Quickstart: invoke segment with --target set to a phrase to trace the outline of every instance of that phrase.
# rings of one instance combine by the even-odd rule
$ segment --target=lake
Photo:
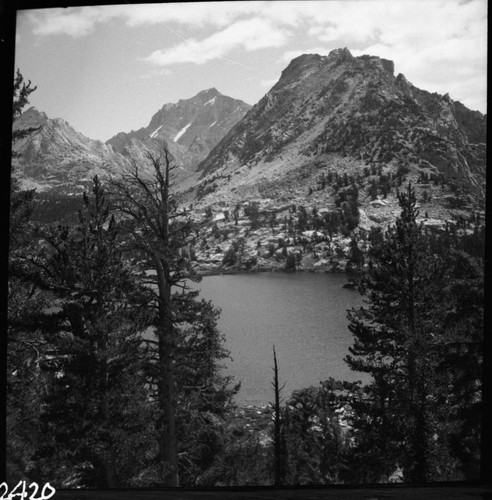
[[[359,293],[342,287],[347,281],[345,274],[267,272],[267,273],[209,276],[192,287],[201,290],[200,297],[211,301],[222,310],[218,325],[221,332],[225,335],[227,349],[231,352],[232,361],[226,361],[227,374],[233,375],[236,381],[241,381],[241,388],[235,400],[242,404],[264,404],[274,400],[271,382],[273,378],[273,345],[277,353],[280,383],[285,385],[282,395],[286,399],[293,390],[311,386],[318,386],[319,382],[330,377],[346,380],[366,380],[363,374],[352,372],[343,360],[352,342],[352,335],[347,326],[346,309],[363,304]]]

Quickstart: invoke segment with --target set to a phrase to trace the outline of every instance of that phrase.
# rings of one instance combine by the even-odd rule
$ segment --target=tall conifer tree
[[[361,290],[367,300],[367,305],[359,309],[349,311],[349,328],[354,335],[354,343],[346,360],[351,368],[371,375],[371,382],[361,389],[353,404],[355,412],[354,427],[358,430],[354,455],[367,470],[366,478],[373,481],[392,474],[398,465],[403,471],[405,480],[415,482],[443,479],[457,479],[456,456],[449,443],[452,428],[456,428],[457,419],[450,423],[451,403],[458,393],[457,373],[462,373],[462,383],[480,386],[476,371],[459,369],[457,352],[466,353],[474,358],[474,365],[481,366],[480,341],[481,308],[480,293],[469,292],[468,296],[470,300],[459,320],[454,313],[465,289],[458,283],[478,279],[477,270],[470,264],[460,272],[456,252],[449,248],[441,253],[436,253],[423,227],[417,221],[418,214],[414,189],[409,184],[405,192],[397,194],[402,212],[395,224],[385,232],[375,231],[370,235],[369,270],[361,282]],[[457,320],[452,327],[450,322],[452,316]],[[461,253],[465,263],[471,261]],[[467,327],[474,324],[472,331]]]
[[[42,342],[35,332],[26,332],[22,324],[26,317],[40,307],[40,300],[32,291],[25,264],[21,256],[31,243],[31,228],[30,219],[33,210],[34,190],[22,190],[14,164],[15,152],[12,152],[10,175],[8,270],[8,297],[7,374],[7,478],[11,481],[23,479],[29,455],[35,447],[36,439],[35,425],[33,419],[37,412],[39,388],[36,375],[32,368],[38,358]],[[12,121],[19,117],[29,101],[30,94],[36,90],[30,81],[26,82],[18,68],[14,80]],[[13,144],[33,130],[20,131],[13,129],[12,140]]]
[[[40,228],[38,233],[39,249],[37,255],[26,257],[31,266],[31,278],[34,285],[41,289],[51,304],[40,311],[36,324],[47,344],[43,356],[37,361],[47,385],[39,425],[42,441],[34,457],[33,476],[40,479],[47,475],[60,486],[110,487],[131,485],[146,464],[142,454],[135,454],[130,450],[135,446],[152,444],[152,414],[146,394],[143,364],[145,360],[140,332],[146,323],[146,291],[139,286],[130,268],[124,263],[119,246],[119,230],[99,180],[95,176],[92,196],[84,195],[84,205],[79,214],[79,223],[76,227],[63,226]]]
[[[193,225],[186,213],[180,211],[178,203],[171,190],[174,170],[178,167],[166,144],[162,142],[159,154],[148,153],[146,164],[140,165],[135,162],[132,168],[119,179],[113,181],[113,188],[127,236],[128,248],[133,253],[136,264],[135,268],[140,269],[153,296],[149,304],[153,311],[153,326],[155,330],[156,340],[149,340],[155,354],[153,378],[159,410],[157,425],[159,456],[158,484],[166,486],[178,486],[180,482],[179,473],[180,465],[178,455],[189,458],[189,453],[182,452],[187,440],[182,432],[183,414],[188,418],[191,414],[182,411],[192,399],[196,402],[188,408],[195,412],[200,406],[208,411],[216,412],[218,402],[222,397],[221,406],[227,406],[234,391],[227,388],[228,380],[220,377],[216,361],[227,355],[221,344],[222,340],[215,325],[216,313],[212,306],[194,301],[198,293],[189,289],[187,282],[199,280],[186,250]],[[188,471],[197,465],[194,458],[187,462]],[[201,354],[193,348],[199,343],[205,348]],[[189,377],[192,369],[201,377]],[[212,398],[206,406],[207,391]],[[195,395],[187,401],[185,395]],[[188,478],[184,483],[189,483],[189,473],[184,473]],[[190,392],[190,386],[196,390]]]

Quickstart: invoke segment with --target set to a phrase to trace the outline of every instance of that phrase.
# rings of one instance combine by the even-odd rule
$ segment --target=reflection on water
[[[343,288],[347,278],[342,274],[282,273],[260,273],[256,274],[211,276],[193,286],[201,290],[200,297],[209,300],[222,309],[218,327],[226,336],[226,347],[230,350],[233,360],[226,363],[228,374],[233,375],[236,381],[241,381],[241,389],[236,398],[237,402],[253,404],[267,403],[273,400],[272,387],[273,362],[272,345],[276,347],[281,385],[285,382],[284,397],[288,397],[293,390],[318,384],[329,377],[348,380],[365,380],[362,375],[351,371],[343,360],[352,342],[351,334],[347,327],[346,309],[360,305],[362,300],[357,292]]]

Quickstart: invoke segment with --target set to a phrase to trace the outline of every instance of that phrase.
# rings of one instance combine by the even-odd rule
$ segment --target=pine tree
[[[26,83],[23,76],[18,68],[17,69],[14,81],[13,110],[13,121],[21,115],[26,105],[29,104],[29,96],[38,88],[35,86],[33,87],[30,80]],[[17,130],[13,130],[13,140],[14,142],[31,133],[34,129],[29,129],[23,131]]]
[[[279,373],[275,348],[273,346],[274,366],[274,379],[272,383],[274,390],[275,402],[270,404],[274,412],[274,433],[273,437],[274,451],[274,485],[278,486],[284,483],[285,478],[286,456],[284,424],[282,416],[281,405],[281,391],[283,390],[285,383],[281,388],[279,382]]]
[[[132,453],[133,446],[152,443],[152,411],[149,406],[145,384],[141,331],[147,320],[144,307],[147,293],[136,281],[131,268],[124,263],[119,246],[119,230],[99,180],[95,176],[92,196],[84,195],[84,205],[79,214],[79,224],[75,227],[62,226],[39,229],[40,249],[36,255],[27,258],[32,266],[31,278],[50,300],[50,307],[42,310],[38,324],[49,347],[38,363],[48,387],[39,419],[39,427],[42,441],[34,457],[33,475],[40,479],[48,474],[56,484],[96,487],[128,486],[145,465],[145,456]]]
[[[157,424],[160,469],[158,473],[158,484],[169,486],[178,486],[178,450],[176,434],[176,405],[174,355],[176,348],[177,337],[173,319],[172,298],[172,287],[182,284],[183,278],[188,277],[190,268],[188,261],[180,256],[179,249],[184,246],[184,239],[190,230],[189,224],[178,220],[177,203],[170,195],[171,175],[176,166],[174,159],[164,144],[159,155],[148,152],[147,158],[148,163],[141,168],[135,161],[130,170],[124,173],[122,179],[113,181],[113,189],[118,208],[123,218],[130,249],[143,264],[142,272],[148,269],[153,270],[148,279],[155,296],[155,327],[157,339],[158,372],[156,377],[157,397],[160,415]]]
[[[480,477],[480,458],[482,414],[482,358],[484,322],[484,278],[482,258],[470,255],[459,249],[451,247],[446,259],[447,284],[442,291],[442,325],[440,335],[442,342],[438,370],[444,381],[437,396],[440,403],[445,409],[445,423],[448,431],[445,441],[453,455],[459,462],[459,467],[464,479],[475,480]]]
[[[9,237],[9,248],[12,258],[16,250],[27,242],[29,238],[26,229],[33,210],[33,206],[34,190],[21,190],[12,161],[11,166],[10,195],[10,214]],[[26,84],[22,75],[18,68],[14,83],[13,108],[13,122],[21,115],[24,108],[29,102],[29,95],[37,89],[32,86],[31,80]],[[14,143],[32,132],[35,129],[22,130],[22,131],[14,129],[12,133],[12,141]],[[14,151],[12,154],[13,158],[17,155]]]
[[[365,400],[359,404],[371,418],[365,420],[372,426],[372,434],[382,441],[379,447],[379,455],[386,458],[390,448],[399,449],[398,464],[403,467],[406,480],[424,482],[432,478],[430,441],[433,429],[432,409],[432,395],[435,383],[433,370],[436,364],[433,354],[433,311],[439,282],[440,262],[429,253],[421,228],[416,221],[417,215],[415,193],[410,184],[405,192],[398,195],[402,212],[395,225],[384,234],[380,232],[372,235],[371,269],[363,284],[363,290],[368,300],[368,306],[349,313],[350,329],[354,335],[354,344],[346,361],[352,369],[369,373],[373,377],[373,381],[366,390]],[[395,456],[390,456],[386,466],[395,466]]]
[[[301,233],[306,230],[308,229],[308,215],[306,210],[304,206],[300,205],[298,209],[297,229],[299,233]]]
[[[177,349],[175,354],[176,404],[176,425],[179,457],[178,464],[181,485],[190,487],[200,484],[200,479],[213,465],[216,458],[224,449],[228,415],[231,409],[233,395],[239,390],[239,385],[231,386],[232,378],[221,374],[221,361],[229,357],[229,353],[224,347],[224,336],[218,331],[217,322],[220,312],[212,303],[204,300],[196,300],[197,292],[184,292],[173,295],[173,307],[176,312]]]
[[[330,379],[318,387],[311,387],[293,392],[284,409],[282,416],[286,463],[284,476],[286,484],[331,484],[341,482],[345,467],[345,458],[347,447],[347,441],[344,437],[338,416],[343,407],[342,401],[347,384]]]
[[[443,363],[452,353],[453,336],[468,337],[463,323],[457,326],[459,333],[449,327],[447,307],[458,299],[452,282],[456,278],[449,274],[450,264],[456,257],[449,253],[435,253],[423,227],[417,223],[416,196],[411,184],[398,197],[402,211],[394,226],[389,228],[387,232],[375,231],[370,235],[369,270],[361,284],[361,290],[367,299],[367,306],[349,312],[349,328],[354,335],[354,344],[346,361],[352,369],[372,375],[372,382],[361,389],[354,403],[355,415],[353,425],[359,431],[354,455],[367,464],[369,457],[374,466],[367,472],[373,480],[389,475],[400,465],[406,481],[421,482],[440,479],[452,479],[456,463],[448,443],[450,430],[456,423],[450,423],[448,418],[450,398],[453,394],[452,372],[451,363],[443,370]],[[480,322],[480,315],[471,307],[468,312],[469,321]],[[467,352],[479,364],[477,353],[467,348]],[[440,466],[444,459],[448,461],[448,469],[445,473]],[[468,374],[465,379],[476,384],[476,376]],[[472,304],[480,304],[475,296]]]
[[[32,244],[30,219],[33,210],[34,190],[22,190],[12,161],[10,174],[10,197],[8,261],[8,308],[7,365],[7,475],[10,481],[23,479],[29,458],[35,447],[37,435],[34,422],[39,406],[38,394],[43,391],[38,384],[39,379],[34,368],[42,346],[42,340],[36,332],[26,332],[22,324],[24,319],[42,307],[42,300],[34,292],[28,278],[25,263],[21,257],[25,250]],[[30,82],[26,83],[18,68],[14,82],[13,107],[13,122],[18,118],[29,101],[29,95],[37,89]],[[33,130],[29,130],[21,132],[13,129],[12,136],[13,144]],[[17,155],[13,152],[13,159]]]
[[[357,282],[359,277],[362,272],[364,263],[364,255],[362,251],[359,247],[355,235],[352,235],[349,250],[348,260],[347,267],[346,271],[349,276],[349,278],[355,282]]]
[[[251,202],[244,210],[244,214],[250,219],[251,227],[252,230],[258,229],[260,226],[260,217],[259,204],[256,202]]]
[[[286,259],[285,270],[288,271],[296,271],[297,267],[297,261],[296,254],[290,252],[286,254]],[[284,247],[284,248],[287,253],[286,247]]]
[[[10,245],[15,247],[18,244],[16,240],[21,236],[22,232],[21,228],[23,223],[29,218],[32,212],[32,202],[34,194],[34,190],[21,190],[19,184],[17,173],[14,168],[14,164],[12,161],[11,166],[10,193],[11,199]],[[14,82],[13,109],[12,121],[14,122],[22,113],[26,105],[29,104],[29,97],[38,87],[33,86],[30,80],[26,83],[19,69],[17,69]],[[37,128],[31,128],[20,130],[13,128],[12,133],[12,142],[14,143],[32,133]],[[12,155],[13,159],[19,155],[13,150]]]
[[[186,251],[193,228],[190,220],[185,212],[181,212],[177,201],[171,192],[173,172],[178,165],[163,142],[159,154],[147,154],[148,163],[140,166],[136,163],[121,179],[112,181],[113,189],[125,228],[128,249],[133,253],[147,285],[153,296],[148,306],[154,311],[152,326],[157,340],[149,340],[155,356],[154,375],[151,385],[156,388],[156,399],[159,409],[159,417],[156,428],[158,436],[159,464],[157,483],[166,486],[179,486],[179,469],[183,469],[184,484],[189,484],[197,463],[194,458],[179,450],[187,449],[188,440],[182,430],[186,418],[193,419],[198,405],[203,404],[205,393],[198,398],[196,391],[191,398],[188,386],[205,385],[215,398],[227,400],[226,380],[219,377],[219,367],[214,363],[226,354],[221,350],[218,332],[213,325],[215,312],[203,303],[194,303],[197,294],[188,289],[188,280],[200,280]],[[202,343],[210,343],[214,348],[205,350],[201,362],[208,366],[207,370],[198,369],[197,351],[191,356],[192,346],[199,338]],[[189,380],[190,372],[185,376],[182,362],[189,354],[195,365],[193,369],[202,379]],[[194,325],[195,332],[201,332],[200,336],[183,337],[187,325]],[[211,414],[218,412],[211,400],[208,410]],[[186,463],[178,461],[178,452]]]

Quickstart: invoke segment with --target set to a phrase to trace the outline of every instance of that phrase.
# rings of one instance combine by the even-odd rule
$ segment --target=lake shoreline
[[[256,436],[261,446],[268,446],[273,444],[273,440],[274,410],[271,404],[236,404],[232,411],[232,415],[231,425],[236,436]],[[349,412],[349,405],[343,405],[343,411],[336,414],[338,422],[343,431],[347,432],[351,427],[348,422],[346,416]]]
[[[253,269],[226,269],[221,267],[213,269],[205,269],[197,270],[200,276],[238,275],[242,275],[266,273],[281,273],[294,274],[298,273],[307,274],[337,274],[335,275],[347,274],[346,269],[334,269],[330,270],[322,269],[298,269],[291,271],[279,268]]]

